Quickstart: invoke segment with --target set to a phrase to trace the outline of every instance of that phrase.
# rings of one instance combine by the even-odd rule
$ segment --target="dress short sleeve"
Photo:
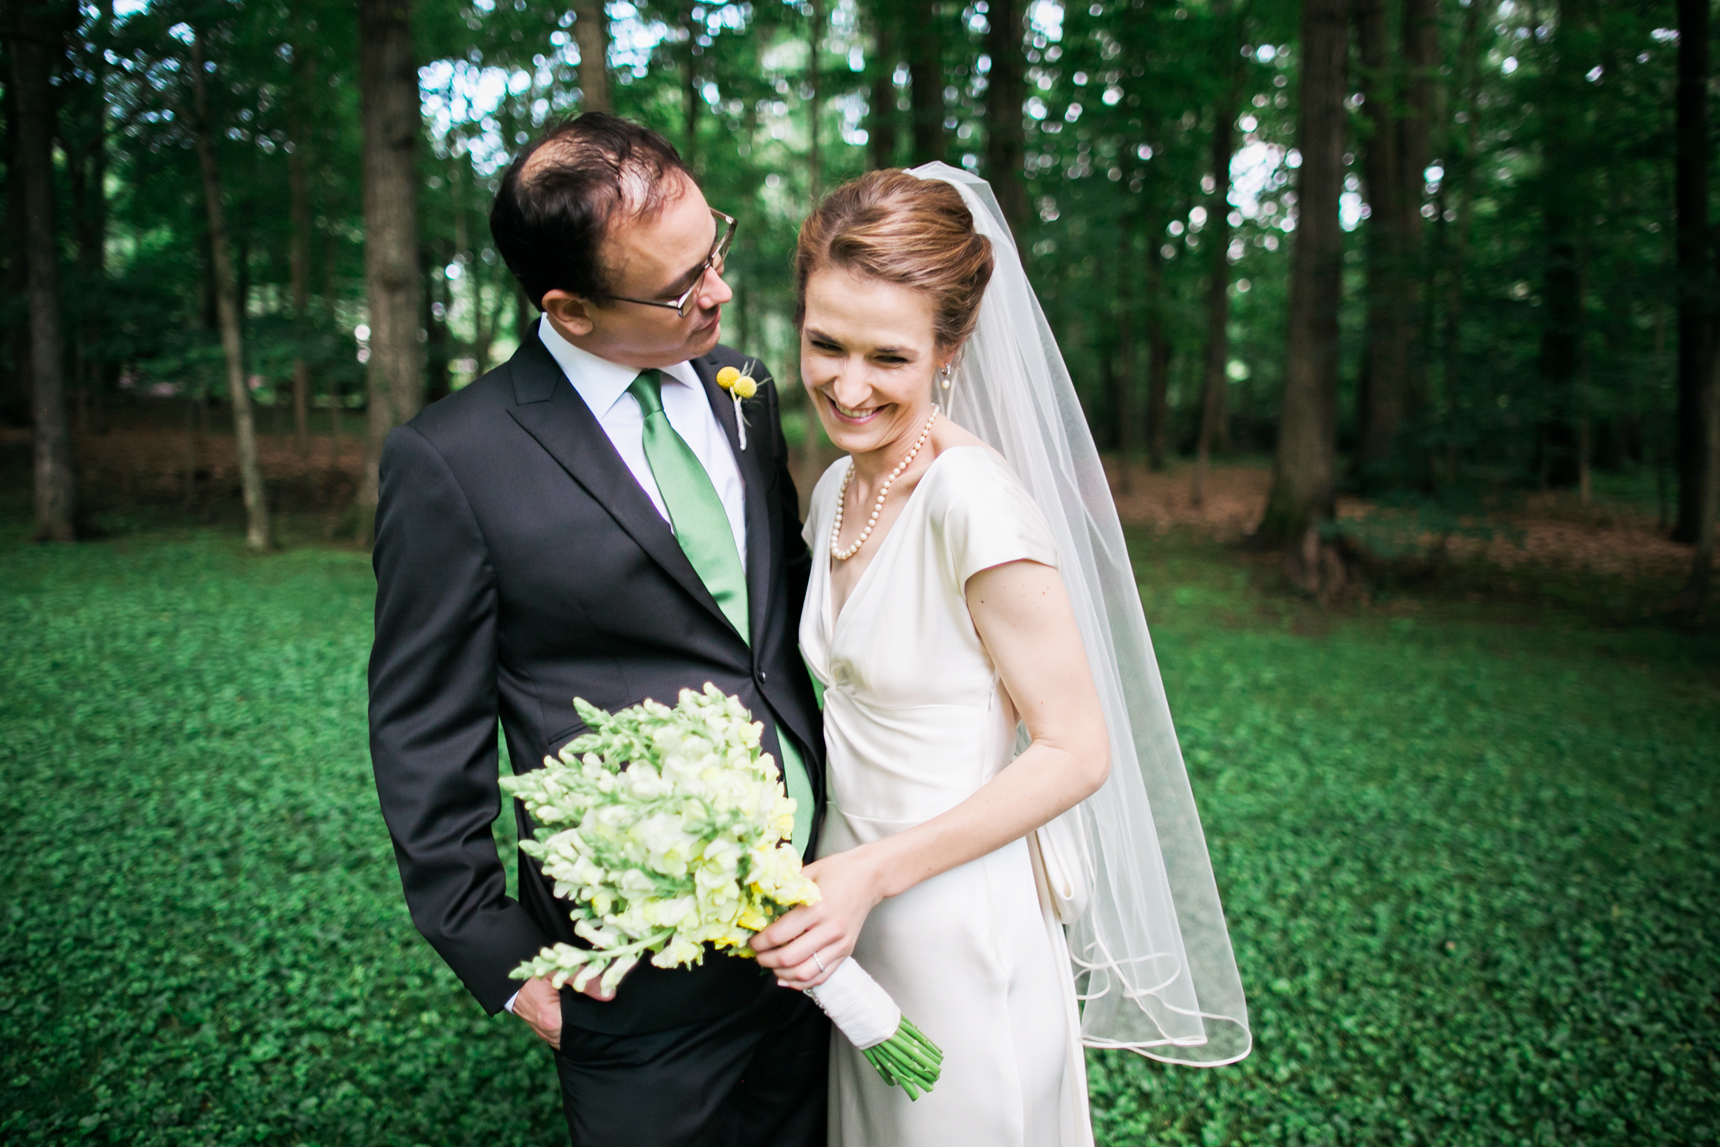
[[[986,448],[961,446],[939,457],[937,467],[926,476],[934,481],[929,517],[935,544],[958,590],[977,572],[1017,560],[1032,560],[1055,568],[1058,564],[1057,550],[1048,521],[1008,464]]]

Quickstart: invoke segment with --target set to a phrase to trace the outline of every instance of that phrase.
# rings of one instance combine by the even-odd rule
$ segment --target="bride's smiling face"
[[[934,304],[925,293],[833,266],[814,273],[807,282],[801,338],[801,377],[825,430],[835,445],[849,454],[865,454],[914,441],[930,413],[934,376],[954,353],[938,347],[934,332]]]

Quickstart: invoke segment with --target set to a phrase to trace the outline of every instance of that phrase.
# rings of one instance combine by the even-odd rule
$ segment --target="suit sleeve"
[[[369,668],[369,729],[375,779],[413,923],[489,1013],[497,1013],[520,986],[507,973],[550,942],[518,902],[510,898],[491,828],[503,801],[498,783],[497,590],[485,543],[465,494],[443,457],[417,429],[408,425],[390,432],[382,456],[374,558],[377,587],[374,642]]]

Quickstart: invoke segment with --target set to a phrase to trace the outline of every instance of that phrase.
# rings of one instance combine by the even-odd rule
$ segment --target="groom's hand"
[[[559,1051],[562,1023],[559,991],[545,978],[539,977],[527,980],[520,990],[514,1004],[514,1014],[526,1022],[536,1035]],[[605,994],[599,987],[600,977],[594,977],[584,990],[585,994],[596,1000],[607,1002],[616,998],[613,992]]]
[[[514,1014],[527,1023],[534,1033],[559,1051],[562,1023],[559,991],[544,977],[528,979],[521,988],[514,1003]]]

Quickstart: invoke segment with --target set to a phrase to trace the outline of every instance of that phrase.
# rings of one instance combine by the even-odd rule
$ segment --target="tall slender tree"
[[[1472,229],[1480,136],[1480,46],[1481,4],[1471,4],[1465,12],[1455,72],[1459,110],[1446,138],[1446,173],[1440,184],[1439,236],[1444,257],[1444,277],[1440,375],[1445,407],[1444,439],[1447,478],[1455,482],[1458,467],[1457,422],[1459,416],[1464,304],[1463,284]]]
[[[69,55],[73,70],[86,76],[81,88],[83,110],[81,139],[74,143],[62,126],[60,134],[72,199],[73,232],[76,242],[78,278],[83,292],[99,291],[106,278],[106,249],[108,233],[108,69],[106,53],[112,39],[112,0],[100,0],[80,48]],[[81,323],[74,319],[78,431],[86,431],[88,406],[102,404],[104,361],[98,349],[102,340],[99,320],[87,319]]]
[[[5,52],[0,64],[0,76],[10,81],[0,86],[0,105],[5,131],[0,158],[5,163],[4,277],[0,285],[8,299],[28,299],[27,217],[22,164],[18,158],[19,125],[12,45],[12,18],[8,12],[0,32],[0,52]],[[0,310],[0,323],[10,355],[9,369],[0,374],[0,417],[23,424],[31,407],[31,373],[29,368],[31,327],[28,316]]]
[[[260,552],[272,547],[269,513],[258,453],[253,409],[247,385],[240,308],[242,296],[236,290],[220,173],[215,150],[216,126],[213,120],[208,96],[206,40],[202,29],[195,30],[189,52],[193,107],[193,132],[207,215],[210,252],[210,288],[213,295],[222,348],[247,520],[246,542],[249,549]]]
[[[993,0],[987,15],[986,50],[990,63],[986,92],[987,135],[986,140],[986,174],[1010,229],[1019,235],[1029,213],[1024,174],[1025,142],[1023,118],[1026,95],[1024,36],[1024,11],[1020,0]]]
[[[1377,470],[1390,460],[1404,414],[1410,358],[1408,331],[1415,318],[1405,307],[1407,238],[1403,232],[1407,189],[1404,185],[1400,127],[1402,114],[1395,55],[1390,49],[1390,7],[1387,0],[1358,0],[1354,8],[1363,117],[1367,132],[1362,147],[1362,165],[1369,216],[1365,224],[1366,290],[1363,352],[1358,392],[1359,462],[1365,484],[1377,482]]]
[[[1213,190],[1208,200],[1205,230],[1208,245],[1207,324],[1203,379],[1202,413],[1197,443],[1196,465],[1191,488],[1191,502],[1198,507],[1203,503],[1205,480],[1213,447],[1229,449],[1228,421],[1229,297],[1231,287],[1229,201],[1236,124],[1245,74],[1241,56],[1243,21],[1227,0],[1221,0],[1215,7],[1217,74],[1222,78],[1212,106],[1213,122],[1209,158]]]
[[[366,281],[370,328],[369,409],[365,476],[359,494],[360,537],[370,540],[378,494],[380,454],[388,431],[415,416],[422,405],[424,389],[423,353],[419,339],[419,291],[415,151],[421,128],[417,74],[413,56],[409,0],[360,0],[359,71],[363,129],[363,183]]]
[[[1259,537],[1270,543],[1303,543],[1320,521],[1332,518],[1335,506],[1334,463],[1343,238],[1338,213],[1344,166],[1348,35],[1346,0],[1304,0],[1301,21],[1303,58],[1296,136],[1301,163],[1296,175],[1297,219],[1292,252],[1285,381],[1272,482]]]
[[[823,100],[822,75],[819,59],[824,47],[827,25],[827,16],[824,0],[810,0],[807,44],[808,50],[806,73],[808,150],[807,157],[807,173],[810,206],[815,207],[822,195],[823,163],[820,133]]]
[[[1538,448],[1541,483],[1565,488],[1578,484],[1582,463],[1577,427],[1580,411],[1579,380],[1584,354],[1585,232],[1589,183],[1582,81],[1588,66],[1593,28],[1583,0],[1558,0],[1550,63],[1544,82],[1543,158],[1540,179],[1543,237],[1542,314],[1539,362],[1542,402]]]
[[[288,173],[290,231],[289,246],[290,293],[296,346],[292,367],[292,398],[297,451],[302,455],[309,453],[309,406],[310,368],[303,350],[310,333],[309,296],[309,248],[313,227],[308,170],[311,133],[307,125],[308,93],[316,62],[308,58],[301,43],[293,47],[292,87],[289,96],[289,140]]]
[[[875,0],[861,9],[872,38],[872,50],[869,62],[867,129],[870,166],[875,170],[894,166],[897,147],[897,124],[899,119],[894,77],[898,62],[896,9],[893,0]]]
[[[808,51],[805,80],[807,94],[808,138],[807,170],[809,209],[816,206],[822,193],[821,182],[823,178],[820,127],[822,97],[820,59],[827,31],[827,15],[823,0],[811,0],[807,42]],[[817,474],[821,448],[821,426],[809,397],[805,405],[805,432],[801,441],[802,473]]]
[[[1172,346],[1166,330],[1165,313],[1167,303],[1164,279],[1164,260],[1157,240],[1160,230],[1153,225],[1143,229],[1148,241],[1146,245],[1147,303],[1146,339],[1148,355],[1148,389],[1146,415],[1146,438],[1149,468],[1156,472],[1165,469],[1169,421],[1168,389],[1171,364]]]
[[[608,112],[613,109],[607,67],[609,37],[605,0],[572,0],[575,15],[574,38],[579,50],[578,79],[581,91],[583,110]]]
[[[1708,164],[1713,160],[1708,136],[1708,92],[1710,61],[1710,0],[1678,0],[1679,44],[1677,57],[1675,195],[1677,282],[1677,445],[1678,509],[1673,538],[1688,542],[1696,541],[1700,528],[1706,446],[1701,404],[1710,358],[1709,350],[1715,306],[1709,259]]]
[[[700,114],[703,105],[702,84],[699,68],[701,49],[699,39],[704,34],[703,7],[688,0],[680,9],[679,20],[685,38],[678,53],[683,113],[681,157],[694,172],[699,171],[698,134]]]
[[[58,14],[49,5],[22,0],[13,7],[8,24],[12,76],[16,163],[22,188],[29,311],[29,360],[33,425],[33,469],[35,532],[39,540],[75,541],[75,478],[64,394],[63,359],[64,351],[59,300],[59,270],[55,220],[51,143],[54,127],[49,77],[49,53],[58,43],[54,20]]]
[[[1699,401],[1698,408],[1704,434],[1700,496],[1697,502],[1697,530],[1694,542],[1693,566],[1688,588],[1698,617],[1703,612],[1711,584],[1716,545],[1717,520],[1720,516],[1720,342],[1711,339],[1707,377]]]
[[[943,69],[943,30],[939,21],[936,0],[908,0],[910,8],[907,35],[909,58],[913,162],[918,164],[946,159],[947,140],[944,123],[947,114],[944,101],[945,77]]]
[[[1425,187],[1430,158],[1434,100],[1441,61],[1439,45],[1438,0],[1406,0],[1400,36],[1403,77],[1403,113],[1399,125],[1399,141],[1400,231],[1403,268],[1399,289],[1406,318],[1406,338],[1411,350],[1406,378],[1406,409],[1413,415],[1425,400],[1427,348],[1423,286],[1427,278],[1425,266]]]

